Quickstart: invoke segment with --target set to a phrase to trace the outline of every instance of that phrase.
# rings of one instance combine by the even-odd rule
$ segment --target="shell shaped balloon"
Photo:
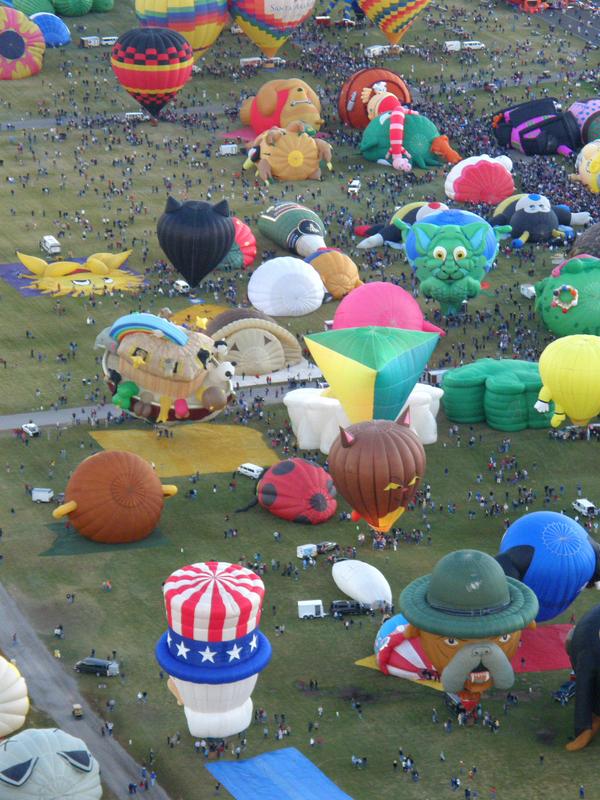
[[[549,402],[554,400],[554,414],[551,420],[552,427],[558,427],[568,416],[575,425],[585,425],[600,413],[600,337],[582,334],[563,337],[552,342],[545,348],[540,357],[539,368],[543,385],[538,397],[537,409],[546,411]]]
[[[286,459],[271,467],[262,475],[257,487],[257,495],[260,506],[269,511],[275,516],[295,523],[315,525],[326,521],[332,517],[337,507],[335,496],[336,492],[331,477],[319,464],[300,458]]]
[[[364,89],[372,89],[376,87],[380,90],[393,94],[399,99],[402,104],[408,104],[412,102],[410,90],[402,78],[390,70],[379,68],[365,68],[354,73],[343,85],[338,98],[338,113],[341,121],[348,126],[361,130],[365,129],[369,123],[366,104],[362,101],[361,96]]]
[[[275,56],[277,52],[296,28],[309,17],[315,4],[315,0],[230,0],[229,11],[233,19],[237,23],[252,42],[258,46],[267,57]]]
[[[165,493],[175,493],[168,487],[163,487],[158,476],[149,463],[135,454],[123,451],[105,451],[93,455],[81,462],[73,473],[66,487],[64,504],[55,510],[54,516],[59,519],[67,514],[70,523],[80,535],[93,541],[105,543],[124,543],[138,541],[150,535],[158,523],[163,509]]]
[[[512,160],[503,155],[493,159],[488,154],[464,159],[453,166],[445,181],[445,193],[448,198],[461,202],[497,204],[515,193],[515,186],[512,174]]]
[[[327,290],[332,296],[334,300],[339,300],[346,296],[354,289],[362,285],[359,275],[357,266],[351,258],[337,249],[327,248],[316,251],[305,260],[314,267],[320,275]]]
[[[340,431],[340,436],[334,441],[329,454],[330,473],[338,491],[351,506],[356,514],[367,522],[374,530],[387,532],[413,499],[425,471],[426,459],[424,448],[417,436],[405,424],[384,420],[373,420],[358,423]]]
[[[276,316],[302,316],[310,313],[320,307],[324,297],[325,291],[322,280],[314,268],[300,259],[290,256],[285,256],[269,260],[260,265],[254,272],[248,284],[248,296],[253,306],[266,314]]]
[[[205,54],[218,38],[227,20],[227,0],[135,0],[135,11],[142,27],[156,27],[174,30],[182,34],[192,47],[195,62]]]
[[[0,750],[0,797],[4,800],[50,800],[56,798],[63,800],[100,800],[102,793],[99,764],[90,752],[84,741],[58,729],[32,729],[19,733],[2,743]]]
[[[29,709],[29,702],[27,686],[25,680],[21,675],[16,666],[0,655],[0,738],[6,737],[23,726]]]
[[[40,72],[46,47],[44,36],[38,25],[30,20],[25,14],[13,8],[0,6],[0,80],[16,80],[30,77]]]
[[[162,28],[141,28],[128,31],[120,36],[113,48],[111,56],[111,66],[119,82],[132,97],[153,116],[157,117],[164,106],[175,98],[191,77],[193,62],[193,53],[190,45],[182,35],[175,31]]]
[[[418,16],[429,4],[432,0],[358,0],[358,5],[371,22],[377,26],[386,37],[390,44],[394,45],[398,44]]]

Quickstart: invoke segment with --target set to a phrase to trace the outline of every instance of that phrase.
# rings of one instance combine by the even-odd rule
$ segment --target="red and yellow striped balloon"
[[[358,0],[358,4],[367,17],[381,30],[392,45],[397,45],[422,10],[430,4],[431,0]]]
[[[191,46],[181,34],[175,31],[161,28],[142,28],[128,31],[119,38],[113,49],[111,57],[111,66],[119,82],[131,96],[151,114],[156,117],[164,106],[173,99],[188,81],[192,73],[193,57]]]
[[[309,17],[315,4],[315,0],[230,0],[229,9],[232,17],[252,42],[258,46],[266,56],[270,57],[274,56],[296,28]]]
[[[159,27],[174,30],[182,34],[190,44],[193,50],[195,61],[203,55],[214,44],[221,32],[227,20],[227,0],[135,0],[135,10],[141,25],[145,27]]]

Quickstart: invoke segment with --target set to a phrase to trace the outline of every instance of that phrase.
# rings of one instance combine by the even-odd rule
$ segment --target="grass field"
[[[158,754],[158,778],[175,800],[202,800],[213,796],[213,784],[187,733],[184,716],[160,679],[152,647],[166,626],[160,584],[177,566],[210,558],[235,561],[261,555],[265,563],[294,561],[296,544],[331,539],[344,546],[355,544],[360,530],[353,523],[333,521],[315,530],[284,523],[256,508],[225,523],[225,515],[250,501],[255,484],[240,479],[235,495],[227,490],[229,474],[216,474],[201,435],[195,446],[203,461],[198,501],[186,500],[187,474],[170,476],[181,492],[167,504],[158,533],[142,545],[126,549],[93,547],[51,525],[50,508],[31,504],[24,483],[62,490],[76,463],[99,447],[84,426],[62,432],[48,431],[25,447],[8,434],[0,434],[0,525],[3,529],[1,576],[51,647],[53,627],[61,622],[67,634],[61,647],[66,668],[94,648],[100,656],[116,649],[126,677],[101,691],[93,678],[81,676],[81,688],[101,714],[109,697],[115,698],[115,736],[141,761],[152,747]],[[571,800],[583,782],[590,798],[600,798],[594,748],[572,756],[562,749],[572,731],[572,708],[561,709],[549,696],[566,676],[553,673],[517,676],[518,706],[503,716],[503,693],[491,694],[485,705],[502,724],[494,738],[483,728],[456,729],[449,735],[430,721],[434,705],[444,720],[442,697],[434,692],[353,664],[371,653],[378,622],[365,618],[348,631],[331,619],[302,622],[296,618],[297,599],[320,598],[327,604],[339,596],[325,563],[293,580],[268,571],[263,630],[273,642],[274,660],[259,679],[253,702],[268,711],[270,736],[263,740],[262,725],[251,728],[247,756],[289,744],[298,747],[356,800],[431,800],[450,795],[449,778],[458,773],[460,761],[479,767],[476,786],[482,799],[494,785],[500,798]],[[162,123],[157,129],[142,124],[140,143],[126,143],[121,130],[75,131],[59,142],[43,128],[31,132],[31,153],[27,131],[0,131],[2,226],[0,230],[0,263],[14,262],[15,249],[35,255],[40,235],[52,232],[60,211],[69,211],[71,228],[64,241],[65,255],[82,256],[116,246],[104,240],[102,219],[127,219],[130,205],[142,203],[148,212],[129,221],[124,247],[134,238],[149,240],[148,265],[161,256],[153,231],[166,197],[164,178],[171,178],[175,197],[200,197],[210,183],[221,184],[235,214],[252,218],[287,191],[279,184],[260,191],[251,186],[247,201],[238,173],[243,159],[204,159],[202,168],[191,165],[194,159],[168,161],[164,139],[216,148],[216,138],[209,132]],[[2,281],[0,288],[3,342],[0,354],[8,366],[0,369],[0,413],[46,408],[64,393],[73,407],[84,402],[98,382],[93,341],[100,328],[134,309],[185,308],[186,300],[153,295],[105,297],[92,310],[87,302],[67,297],[57,314],[55,297],[24,298]],[[361,549],[358,556],[383,570],[396,597],[410,580],[429,571],[442,555],[459,547],[474,547],[496,553],[503,525],[482,515],[467,519],[466,491],[483,472],[485,491],[500,491],[487,475],[486,462],[504,437],[483,426],[474,426],[483,443],[458,450],[440,413],[440,442],[427,448],[427,477],[439,507],[455,500],[458,512],[432,514],[432,546],[402,544],[396,553]],[[115,84],[102,50],[48,52],[43,73],[35,79],[1,85],[0,122],[41,117],[59,109],[119,112],[137,107]],[[530,483],[540,495],[545,483],[565,484],[564,507],[568,507],[580,480],[589,498],[599,500],[597,444],[550,441],[543,430],[514,434],[512,452],[530,471]],[[356,150],[341,146],[334,157],[335,173],[320,184],[302,186],[305,201],[347,207],[357,219],[386,218],[391,210],[389,197],[370,190],[351,202],[342,189],[358,173],[365,184],[382,169],[362,162]],[[480,58],[482,80],[488,77],[490,51],[527,35],[542,46],[544,21],[520,18],[498,5],[499,27],[477,28],[465,21],[479,6],[470,0],[464,3],[464,25],[491,50]],[[229,86],[211,75],[199,75],[185,90],[180,105],[215,104],[236,105],[241,88],[254,89],[270,75],[234,81]],[[489,277],[491,292],[506,311],[530,310],[523,297],[509,303],[506,289],[521,282],[514,260],[502,257]],[[113,14],[83,18],[88,33],[114,34],[136,25],[130,0],[118,0]],[[387,63],[412,82],[437,80],[441,66],[407,54]],[[226,32],[208,57],[208,64],[252,54],[252,45]],[[437,174],[430,183],[404,186],[393,202],[442,197],[443,175]],[[391,769],[399,747],[414,757],[422,778],[418,785]],[[106,197],[107,180],[123,181],[123,160],[137,153],[131,187],[121,196]],[[334,310],[325,306],[309,317],[285,321],[297,333],[318,330]],[[499,78],[525,65],[533,76],[546,68],[524,50],[519,64],[494,62]],[[411,42],[448,39],[441,27],[427,29],[421,18],[410,32]],[[379,42],[379,34],[370,28],[347,35],[349,50]],[[274,742],[273,714],[285,713],[293,735],[281,744]],[[319,704],[325,708],[317,748],[309,748],[308,721],[314,721]],[[478,90],[466,100],[477,114],[490,111],[490,96]],[[453,351],[463,331],[453,327],[434,357]],[[548,253],[539,249],[533,275],[540,277],[549,272]],[[572,608],[578,616],[597,601],[594,592],[586,592]],[[61,365],[55,358],[76,340],[77,358]],[[74,216],[77,210],[93,226],[85,241]],[[369,769],[353,771],[350,755],[368,756]],[[360,721],[351,707],[352,694],[362,701],[364,718]],[[238,540],[224,539],[223,530],[233,524],[241,531]],[[165,741],[180,730],[183,744],[171,751]],[[300,58],[300,51],[289,43],[282,53],[290,61]],[[580,44],[569,39],[560,55],[580,52]],[[283,409],[271,406],[272,424],[283,423]],[[443,66],[461,78],[461,67],[449,57]],[[482,308],[495,301],[482,294],[469,308]],[[217,112],[219,130],[238,126]],[[565,84],[547,84],[551,93],[564,97]],[[421,525],[419,514],[406,515],[406,527]],[[135,703],[140,689],[149,692],[146,706]],[[143,272],[140,252],[134,253],[131,266]],[[159,155],[151,170],[142,169],[154,151]],[[334,126],[334,108],[328,102],[325,114]],[[319,680],[319,692],[307,689],[310,678]],[[177,442],[186,437],[184,424],[175,430]],[[114,584],[111,594],[100,589],[107,578]],[[275,528],[284,534],[279,545],[271,537]],[[75,605],[66,604],[66,592],[76,593]],[[337,222],[330,222],[330,236],[340,234]],[[513,87],[504,94],[519,98],[522,90]],[[279,623],[287,627],[284,636],[274,635]],[[125,428],[140,432],[142,426],[132,421]],[[429,16],[442,20],[442,12],[434,7]],[[486,352],[496,354],[495,340],[489,341]],[[214,436],[221,422],[206,428]],[[393,271],[408,269],[399,261]],[[90,314],[97,325],[85,325]]]

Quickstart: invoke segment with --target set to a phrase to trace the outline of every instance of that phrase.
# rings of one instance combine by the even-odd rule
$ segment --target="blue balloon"
[[[507,575],[519,579],[534,591],[539,601],[540,610],[536,619],[541,622],[552,619],[566,610],[590,581],[597,580],[598,545],[576,521],[565,515],[548,511],[541,511],[524,515],[509,527],[503,537],[497,558]]]
[[[47,47],[61,47],[71,43],[71,34],[67,25],[57,16],[53,14],[45,12],[40,12],[35,14],[31,15],[30,19],[36,23],[42,32]]]

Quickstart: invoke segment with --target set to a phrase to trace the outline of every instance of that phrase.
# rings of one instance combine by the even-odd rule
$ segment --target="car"
[[[334,551],[334,550],[338,549],[337,543],[328,541],[324,541],[316,545],[318,554],[323,554]]]
[[[178,294],[183,295],[188,295],[191,289],[190,285],[186,281],[182,279],[174,280],[173,288]]]
[[[98,677],[113,677],[118,676],[120,671],[118,662],[113,660],[88,657],[76,662],[73,668],[78,673],[94,674]]]
[[[38,426],[34,423],[30,421],[30,422],[26,423],[21,426],[21,430],[29,436],[32,437],[36,437],[40,435],[40,431]]]
[[[237,472],[240,474],[258,481],[262,476],[265,471],[263,467],[250,463],[244,463],[237,468]]]
[[[596,506],[592,502],[585,498],[579,498],[571,503],[573,510],[585,517],[594,517],[598,512]]]
[[[574,679],[570,679],[561,685],[557,691],[553,692],[552,697],[563,706],[567,704],[575,695],[576,691],[576,682]]]
[[[330,606],[330,614],[339,618],[340,617],[351,615],[363,615],[365,614],[373,616],[374,612],[368,605],[360,603],[356,601],[348,600],[339,600],[331,602]]]

